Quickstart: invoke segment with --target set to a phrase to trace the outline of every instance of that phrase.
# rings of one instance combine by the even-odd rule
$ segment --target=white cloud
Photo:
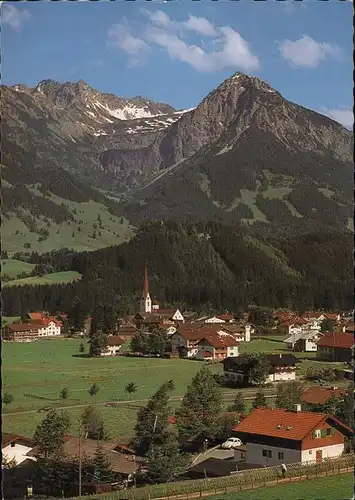
[[[259,60],[252,52],[247,41],[242,38],[240,34],[229,26],[216,26],[205,18],[190,15],[186,21],[174,21],[164,12],[160,10],[152,12],[142,8],[141,11],[149,21],[139,38],[134,38],[131,34],[128,26],[116,25],[109,31],[109,40],[114,38],[118,47],[130,54],[122,42],[127,40],[128,36],[135,41],[133,45],[138,47],[137,54],[143,47],[146,53],[149,46],[155,45],[159,47],[169,55],[171,59],[182,61],[191,66],[198,71],[205,72],[211,72],[230,68],[251,71],[259,68]],[[201,39],[198,44],[188,43],[184,40],[192,32],[196,33],[201,37],[210,37],[208,45]]]
[[[192,15],[189,15],[189,19],[182,24],[188,30],[194,31],[204,36],[214,36],[219,35],[215,28],[213,24],[209,22],[206,18],[196,17]]]
[[[21,29],[23,24],[31,18],[30,12],[26,9],[22,9],[17,8],[13,5],[8,3],[1,3],[1,15],[2,23],[10,25],[12,29],[19,32]]]
[[[108,44],[118,48],[128,55],[129,66],[133,66],[137,65],[146,57],[150,50],[149,46],[142,38],[136,37],[131,34],[131,29],[124,19],[124,23],[112,25],[108,32]]]
[[[354,113],[352,109],[348,108],[333,108],[335,109],[322,108],[321,113],[327,116],[340,123],[347,128],[352,129],[354,124]]]
[[[338,46],[327,43],[318,42],[309,36],[304,34],[301,38],[295,41],[285,40],[279,44],[279,49],[284,59],[288,61],[292,66],[310,68],[315,68],[328,57],[333,57],[338,58],[341,54],[341,50]]]

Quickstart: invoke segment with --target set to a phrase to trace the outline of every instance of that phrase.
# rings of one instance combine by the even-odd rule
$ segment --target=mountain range
[[[187,110],[176,110],[167,104],[157,103],[139,96],[129,99],[99,92],[82,81],[63,84],[45,79],[34,88],[18,85],[1,87],[2,109],[3,248],[13,253],[28,248],[44,251],[64,246],[80,250],[88,250],[110,245],[129,239],[143,220],[187,220],[195,222],[218,221],[228,224],[243,223],[253,232],[269,232],[348,231],[352,229],[352,202],[353,134],[333,120],[289,101],[264,81],[237,72],[205,97],[197,107]]]

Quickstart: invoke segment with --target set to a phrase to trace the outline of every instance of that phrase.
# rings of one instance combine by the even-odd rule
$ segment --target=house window
[[[309,450],[309,455],[312,455],[312,450]]]
[[[272,451],[270,450],[263,449],[262,452],[262,456],[267,458],[271,458],[272,456]]]
[[[314,432],[314,438],[320,438],[321,436],[321,431],[320,429],[316,429]]]
[[[278,452],[278,458],[279,460],[283,460],[284,458],[284,452]]]

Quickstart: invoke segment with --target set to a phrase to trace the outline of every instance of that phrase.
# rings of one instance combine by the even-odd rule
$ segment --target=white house
[[[119,336],[114,336],[112,335],[107,337],[107,346],[105,350],[101,353],[101,356],[111,356],[119,354],[120,351],[125,341],[126,340]]]
[[[247,323],[247,324],[238,325],[228,324],[223,325],[219,331],[220,332],[226,332],[232,335],[239,342],[250,342],[251,338],[251,333],[254,333],[254,329],[252,325]]]
[[[266,356],[269,366],[269,373],[266,382],[273,382],[295,380],[296,376],[296,358],[290,354],[269,354]],[[235,358],[226,358],[223,362],[224,377],[227,382],[234,383],[251,383],[248,379],[248,362],[243,356]]]
[[[42,337],[57,336],[61,334],[61,329],[62,323],[54,318],[43,318],[42,320],[32,322],[38,324],[38,331],[39,337]]]
[[[238,343],[235,338],[231,335],[225,333],[215,332],[216,333],[206,335],[198,342],[197,346],[197,350],[196,359],[205,359],[222,360],[228,357],[235,357],[239,356]]]
[[[193,328],[189,329],[185,328],[180,328],[170,336],[170,340],[173,353],[177,353],[184,349],[187,357],[195,357],[198,352],[198,343],[202,339],[204,335],[200,332],[200,328]]]
[[[287,348],[300,352],[317,352],[317,343],[321,336],[320,332],[316,331],[309,330],[309,331],[296,334],[292,335],[284,340],[286,344]]]
[[[281,409],[258,408],[240,422],[233,430],[233,435],[239,437],[246,446],[245,459],[247,463],[265,466],[280,465],[284,463],[294,463],[315,461],[320,462],[324,459],[338,457],[344,452],[344,435],[350,437],[353,433],[352,429],[330,415],[302,411],[299,404],[294,412]]]
[[[27,453],[31,451],[36,445],[31,439],[25,437],[4,433],[2,435],[2,457],[8,461],[15,460],[16,466],[29,459],[36,460],[27,456]]]

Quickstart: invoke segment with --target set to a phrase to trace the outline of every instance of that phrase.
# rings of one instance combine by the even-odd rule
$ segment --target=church
[[[142,296],[140,302],[139,313],[136,314],[135,319],[137,323],[153,324],[157,323],[162,324],[166,324],[178,322],[184,322],[184,318],[181,312],[177,309],[161,309],[159,303],[155,301],[152,301],[149,291],[149,286],[147,265],[145,265],[144,272],[144,283]]]

